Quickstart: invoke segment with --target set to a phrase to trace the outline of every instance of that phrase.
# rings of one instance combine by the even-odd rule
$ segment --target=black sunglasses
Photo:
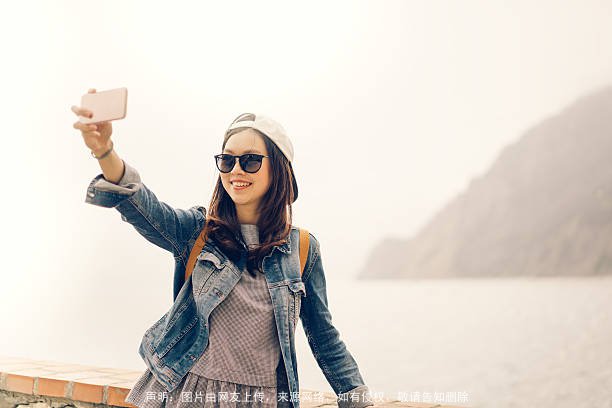
[[[258,154],[249,153],[238,156],[228,154],[220,154],[213,156],[216,160],[216,165],[220,172],[224,173],[228,173],[235,167],[236,158],[238,158],[242,169],[248,173],[255,173],[260,170],[263,158],[268,156]]]

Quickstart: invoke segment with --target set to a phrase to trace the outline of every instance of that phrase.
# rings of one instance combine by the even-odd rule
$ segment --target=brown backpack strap
[[[198,255],[200,254],[205,244],[206,240],[205,232],[206,228],[204,227],[201,231],[193,246],[186,266],[185,273],[185,278],[184,282],[186,282],[193,270],[195,266]]]
[[[204,246],[206,241],[205,233],[205,228],[203,228],[193,246],[185,270],[185,282],[187,281],[195,266],[197,258]],[[309,232],[305,229],[299,227],[299,245],[300,267],[300,275],[303,276],[309,249]]]
[[[299,228],[299,244],[300,266],[301,276],[303,275],[305,267],[308,254],[309,246],[309,232],[305,229]]]

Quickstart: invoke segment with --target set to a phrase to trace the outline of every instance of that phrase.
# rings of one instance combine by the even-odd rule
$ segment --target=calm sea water
[[[601,278],[487,279],[360,282],[352,284],[330,282],[328,287],[333,316],[350,350],[355,354],[366,382],[374,392],[381,391],[387,396],[400,399],[399,391],[408,400],[417,400],[412,392],[427,393],[467,392],[468,402],[454,404],[476,407],[612,407],[612,277]],[[313,385],[316,389],[325,386],[309,362],[304,376],[305,386]],[[307,361],[308,348],[300,347],[301,354]]]
[[[458,280],[338,281],[328,278],[328,298],[333,321],[346,345],[357,361],[365,381],[375,395],[411,401],[443,395],[446,403],[462,406],[511,408],[516,407],[612,407],[612,278],[472,279]],[[125,292],[111,293],[106,290],[72,291],[70,297],[50,296],[42,299],[47,306],[32,313],[10,314],[21,324],[32,327],[32,335],[24,336],[22,331],[7,331],[0,342],[2,354],[112,367],[120,367],[143,371],[145,367],[137,352],[142,333],[169,308],[170,291],[158,283],[151,287],[145,302],[135,302],[127,290],[132,283],[127,282]],[[302,328],[298,325],[297,346],[300,383],[303,388],[332,391],[310,350]],[[458,392],[467,397],[467,402],[448,402],[445,397],[459,396]],[[6,302],[8,307],[17,309],[21,306]]]

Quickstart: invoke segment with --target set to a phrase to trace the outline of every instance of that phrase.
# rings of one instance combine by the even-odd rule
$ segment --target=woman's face
[[[269,189],[271,173],[269,158],[262,158],[261,168],[255,173],[247,173],[241,167],[238,159],[235,159],[235,164],[232,170],[228,173],[220,173],[221,180],[224,188],[234,202],[238,212],[245,210],[248,212],[256,212],[260,201]],[[256,131],[252,129],[245,129],[233,135],[228,139],[224,148],[223,153],[230,154],[238,156],[247,153],[254,153],[268,156],[268,154],[263,137]],[[235,183],[241,181],[251,183],[246,187],[238,187]]]

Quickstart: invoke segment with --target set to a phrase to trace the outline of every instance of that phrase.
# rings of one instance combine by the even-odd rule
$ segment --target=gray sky
[[[220,152],[223,132],[237,114],[250,111],[265,113],[282,123],[293,140],[300,197],[294,206],[295,224],[309,229],[320,241],[327,279],[346,279],[356,272],[376,243],[385,236],[410,237],[449,200],[489,167],[502,147],[516,140],[523,131],[556,112],[579,96],[612,82],[611,2],[583,0],[570,2],[535,1],[323,1],[303,3],[275,2],[82,2],[12,2],[0,12],[3,59],[1,81],[4,143],[1,163],[5,188],[2,210],[4,217],[4,281],[0,293],[5,308],[41,307],[23,299],[24,290],[37,291],[41,302],[69,296],[77,291],[100,290],[124,297],[146,277],[153,277],[146,293],[169,302],[173,260],[171,255],[147,242],[113,210],[85,204],[86,186],[101,170],[72,124],[77,119],[70,109],[90,87],[102,90],[126,86],[129,93],[126,119],[114,123],[113,138],[118,155],[140,171],[143,181],[164,201],[176,207],[208,204],[217,174],[212,155]]]

